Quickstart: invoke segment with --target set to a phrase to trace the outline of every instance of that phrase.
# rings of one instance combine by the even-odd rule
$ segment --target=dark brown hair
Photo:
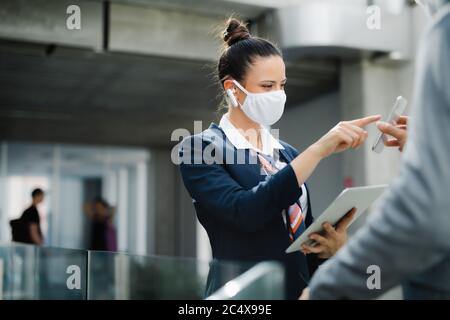
[[[36,197],[44,194],[44,191],[42,190],[43,189],[37,188],[33,190],[31,194],[32,198],[34,199]]]
[[[227,22],[225,31],[221,34],[222,38],[225,43],[225,48],[219,60],[217,68],[218,70],[218,78],[222,87],[225,80],[230,77],[238,81],[242,81],[249,67],[254,61],[256,57],[282,56],[280,50],[272,43],[268,40],[252,36],[244,23],[234,18],[229,18]]]

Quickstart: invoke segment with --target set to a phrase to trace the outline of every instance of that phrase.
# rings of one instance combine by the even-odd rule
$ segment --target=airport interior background
[[[287,105],[283,118],[273,126],[279,129],[280,137],[301,151],[311,144],[339,121],[374,114],[387,115],[398,95],[412,99],[416,48],[427,19],[412,1],[400,0],[166,0],[119,0],[101,1],[75,0],[1,0],[0,5],[0,240],[3,245],[11,242],[10,220],[17,218],[30,203],[30,192],[37,186],[46,192],[46,199],[39,207],[45,242],[43,247],[82,250],[89,249],[88,217],[84,214],[84,204],[101,195],[115,210],[113,224],[117,231],[117,251],[127,255],[154,257],[173,257],[207,263],[211,257],[209,241],[205,232],[197,221],[191,200],[184,187],[177,167],[170,158],[181,138],[173,131],[183,129],[191,133],[204,129],[212,122],[218,122],[223,111],[219,109],[222,95],[214,77],[215,66],[222,45],[217,35],[226,18],[232,13],[248,22],[252,33],[272,40],[282,48],[287,68]],[[314,213],[319,215],[345,187],[390,183],[396,173],[400,157],[398,150],[386,150],[381,154],[373,153],[369,147],[377,129],[373,126],[368,129],[370,135],[369,142],[359,149],[336,155],[324,161],[309,180]],[[75,4],[81,9],[81,29],[68,29],[68,7]],[[363,222],[362,218],[350,228],[353,234]],[[399,298],[402,294],[394,290],[390,297]]]

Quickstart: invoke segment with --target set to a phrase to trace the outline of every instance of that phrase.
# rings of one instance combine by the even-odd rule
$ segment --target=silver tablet
[[[365,211],[374,201],[378,199],[383,192],[389,185],[379,185],[375,186],[371,186],[348,188],[342,191],[341,193],[330,205],[287,249],[285,253],[289,253],[300,250],[302,244],[312,245],[314,241],[308,238],[310,234],[323,231],[322,224],[328,222],[332,225],[336,225],[345,215],[348,212],[353,208],[357,209],[355,216],[350,224],[352,224],[358,217],[362,215]]]

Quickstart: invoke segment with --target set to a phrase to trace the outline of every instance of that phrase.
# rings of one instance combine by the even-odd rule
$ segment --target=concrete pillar
[[[384,118],[388,115],[396,96],[402,94],[408,99],[409,95],[402,93],[399,87],[395,67],[386,67],[364,60],[356,62],[343,62],[341,73],[341,119],[349,120],[375,114],[381,114]],[[357,150],[349,150],[343,153],[343,175],[347,186],[364,186],[389,183],[396,173],[400,156],[399,150],[386,148],[381,154],[374,153],[371,148],[378,131],[374,125],[370,125],[366,128],[369,133],[369,137],[366,143]],[[353,234],[364,222],[367,216],[363,215],[350,228],[349,233]]]
[[[192,199],[185,188],[180,174],[178,168],[176,168],[176,179],[178,202],[178,209],[177,211],[179,219],[179,238],[178,242],[179,244],[178,255],[186,257],[191,257],[204,258],[204,261],[209,261],[210,257],[210,245],[208,237],[198,238],[197,228],[203,228],[198,222],[193,204]],[[199,241],[202,241],[201,245],[206,248],[206,254],[202,257],[198,256],[197,246]]]
[[[152,155],[150,164],[152,173],[151,182],[151,188],[152,194],[149,203],[149,212],[153,219],[149,219],[155,224],[148,228],[148,232],[153,232],[154,243],[153,244],[153,254],[162,255],[176,255],[176,242],[178,238],[176,231],[176,209],[175,192],[176,188],[175,183],[175,166],[171,163],[170,152],[164,149],[162,150],[152,150]]]
[[[129,175],[127,168],[121,168],[118,173],[118,186],[119,190],[118,195],[118,241],[118,251],[126,251],[128,248],[128,227],[129,207],[128,203],[129,199],[128,187]]]
[[[343,62],[341,72],[341,93],[340,97],[341,115],[341,120],[347,120],[362,117],[365,112],[363,105],[364,101],[363,94],[362,80],[363,74],[361,62]],[[343,176],[345,180],[351,179],[352,183],[351,184],[355,186],[361,186],[366,184],[365,169],[365,156],[364,147],[360,149],[347,151],[342,154],[343,166]]]
[[[136,205],[136,231],[135,235],[136,239],[136,253],[140,255],[145,255],[147,252],[147,245],[145,231],[146,233],[147,209],[147,201],[146,197],[147,193],[147,161],[141,161],[136,164]]]
[[[389,65],[364,60],[360,62],[346,62],[342,63],[341,82],[341,112],[342,118],[347,120],[380,113],[385,119],[389,113],[397,96],[402,95],[411,102],[412,82],[406,75],[410,74],[410,68],[407,64]],[[344,176],[353,181],[353,186],[371,185],[389,183],[397,173],[401,153],[397,149],[387,148],[380,154],[374,153],[371,148],[378,132],[375,125],[369,125],[367,129],[369,133],[368,141],[360,149],[347,151],[343,154],[344,164],[343,168]]]
[[[397,96],[402,95],[411,103],[413,81],[412,71],[413,63],[391,64],[379,63],[364,60],[360,62],[346,62],[342,63],[341,82],[341,111],[343,119],[351,119],[374,114],[381,114],[384,118],[388,115]],[[370,125],[367,129],[369,133],[368,141],[360,149],[348,151],[343,154],[343,168],[344,176],[351,179],[354,186],[384,184],[389,184],[397,175],[401,154],[396,148],[385,148],[381,154],[374,153],[371,148],[378,131],[374,125]],[[380,299],[402,299],[402,292],[400,287],[396,287],[383,295]],[[351,227],[349,231],[350,236],[356,232],[366,219],[368,215],[363,215]],[[410,112],[408,107],[406,113]]]
[[[60,210],[61,210],[60,202],[61,200],[60,196],[61,184],[61,160],[62,150],[60,145],[55,145],[53,148],[53,157],[52,161],[53,163],[52,167],[51,190],[51,224],[50,233],[51,237],[47,244],[51,246],[60,246],[61,214]]]
[[[151,158],[149,166],[149,196],[148,207],[148,248],[148,252],[152,254],[178,256],[196,256],[196,218],[192,202],[186,191],[182,182],[178,168],[172,163],[170,155],[170,149],[153,149],[151,153]]]

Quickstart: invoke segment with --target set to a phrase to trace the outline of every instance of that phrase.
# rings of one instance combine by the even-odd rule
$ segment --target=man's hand
[[[384,144],[389,147],[399,147],[399,150],[402,151],[407,141],[407,128],[409,117],[405,116],[401,116],[398,120],[395,126],[386,122],[381,122],[381,121],[377,123],[377,128],[382,132],[395,138],[393,139],[387,140]]]
[[[301,297],[300,295],[299,300],[309,300],[309,289],[307,286],[302,292]]]
[[[330,258],[332,256],[347,242],[347,230],[350,223],[353,219],[356,213],[356,208],[353,208],[339,221],[335,229],[331,224],[327,222],[322,225],[325,231],[325,232],[321,234],[317,233],[313,233],[308,237],[318,243],[314,246],[302,245],[301,251],[305,254],[314,253],[318,254],[318,257],[322,259]]]

